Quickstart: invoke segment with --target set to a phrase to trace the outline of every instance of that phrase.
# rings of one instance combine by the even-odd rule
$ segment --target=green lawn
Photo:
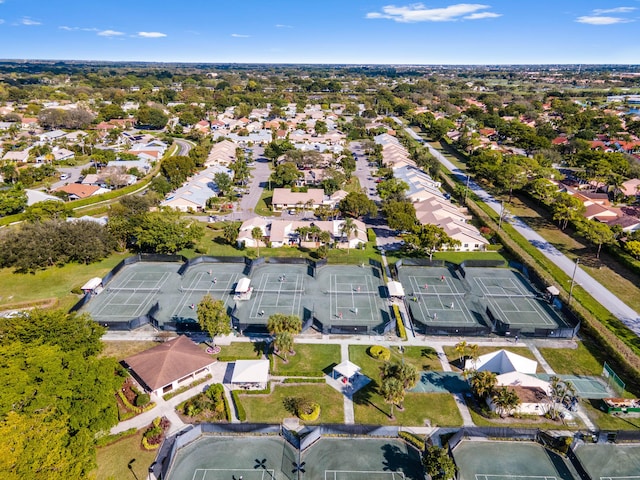
[[[560,374],[583,375],[602,375],[603,364],[606,359],[601,351],[594,348],[592,343],[578,342],[577,349],[561,348],[539,348],[542,355],[556,373]]]
[[[373,382],[354,395],[354,410],[356,423],[376,425],[391,425],[424,426],[427,421],[433,426],[462,426],[462,419],[452,395],[443,393],[406,393],[403,412],[394,406],[394,419],[389,419],[390,407],[377,392],[377,384]]]
[[[103,341],[104,348],[99,357],[112,357],[119,361],[123,359],[159,345],[159,343],[154,341]]]
[[[155,459],[157,451],[147,451],[142,449],[141,445],[141,441],[143,430],[140,430],[137,434],[120,440],[117,442],[108,446],[102,447],[97,450],[97,461],[96,480],[108,480],[136,478],[141,480],[147,478],[148,473],[148,469]],[[131,470],[127,467],[131,464]]]
[[[475,260],[479,259],[484,260],[499,260],[508,261],[501,251],[488,251],[484,252],[438,252],[434,253],[433,258],[438,260],[442,260],[458,264],[471,259]],[[387,252],[387,259],[389,264],[393,264],[401,258],[408,257],[400,251]]]
[[[599,409],[602,404],[602,400],[582,400],[581,403],[592,422],[594,422],[599,429],[604,430],[640,430],[640,418],[629,417],[622,415],[611,415]]]
[[[261,216],[280,216],[280,213],[274,213],[271,209],[271,204],[273,193],[272,191],[265,188],[261,196],[254,209],[254,214]]]
[[[397,347],[391,347],[391,361],[398,363],[404,361],[413,365],[420,371],[426,370],[441,371],[442,367],[435,351],[431,347],[411,346],[406,346],[404,349],[404,355],[401,355]],[[379,371],[384,361],[375,359],[368,354],[369,345],[349,345],[349,357],[352,362],[361,367],[361,372],[365,375],[375,380],[379,379]]]
[[[571,427],[561,422],[555,422],[542,416],[528,416],[520,418],[509,417],[505,419],[501,419],[497,416],[494,418],[488,418],[480,414],[477,408],[473,406],[473,402],[467,402],[472,419],[476,426],[485,427],[529,428],[537,428],[549,430],[571,430],[583,428],[582,423],[578,417],[574,417],[576,426]]]
[[[80,297],[71,293],[71,289],[80,287],[88,280],[93,277],[102,277],[120,262],[131,254],[113,254],[105,260],[88,265],[80,264],[69,264],[62,267],[51,267],[45,270],[39,271],[34,274],[18,274],[9,269],[0,269],[0,308],[16,303],[53,298],[59,298],[61,308],[68,309],[78,301]]]
[[[284,400],[288,397],[306,397],[320,404],[321,413],[317,421],[311,423],[344,423],[343,395],[326,384],[310,384],[308,385],[276,385],[272,394],[266,395],[240,395],[240,400],[247,414],[248,422],[265,423],[280,423],[286,418],[295,416],[284,408]]]
[[[537,360],[528,347],[514,347],[510,346],[504,347],[480,346],[478,349],[478,356],[497,351],[502,349],[533,360]],[[459,360],[459,353],[456,351],[454,346],[444,346],[443,349],[451,365],[455,369],[460,367]],[[542,373],[543,369],[538,364],[538,372]]]
[[[309,344],[295,343],[294,348],[296,354],[292,356],[288,356],[288,361],[286,364],[279,355],[273,355],[273,374],[279,376],[288,376],[321,375],[323,371],[327,371],[334,365],[340,363],[340,345],[334,344],[323,345],[317,344]]]
[[[226,361],[232,361],[238,359],[253,360],[262,358],[265,347],[265,342],[233,342],[229,345],[221,346],[221,350],[218,356],[223,358]]]

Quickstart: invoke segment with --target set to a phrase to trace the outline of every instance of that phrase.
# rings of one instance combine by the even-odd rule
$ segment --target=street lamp
[[[504,215],[504,200],[502,200],[501,203],[501,208],[499,220],[498,230],[502,229],[501,228],[502,223]]]
[[[466,184],[464,192],[464,195],[463,204],[466,205],[467,194],[469,187],[469,182],[470,176],[471,175],[467,174]]]
[[[575,283],[575,278],[577,271],[579,262],[579,258],[576,258],[572,277],[571,282],[570,289],[569,293],[568,306],[571,304],[572,298],[573,290]]]

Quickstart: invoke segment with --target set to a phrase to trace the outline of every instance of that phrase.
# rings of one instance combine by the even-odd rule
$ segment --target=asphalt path
[[[178,150],[176,154],[178,156],[186,156],[190,153],[189,152],[194,145],[192,142],[186,140],[175,138],[174,140],[175,142],[178,146]]]
[[[574,278],[575,284],[580,286],[617,318],[633,331],[636,335],[640,336],[640,317],[638,313],[629,307],[616,296],[582,269],[536,232],[520,218],[513,216],[508,219],[509,223],[535,247],[570,277]],[[442,154],[425,142],[410,128],[405,128],[406,132],[418,141],[425,144],[431,153],[444,166],[463,182],[467,182],[467,175],[445,158]],[[503,205],[495,199],[475,182],[469,180],[469,187],[478,197],[492,208],[496,213],[501,214]],[[399,119],[393,118],[397,123],[402,124]]]

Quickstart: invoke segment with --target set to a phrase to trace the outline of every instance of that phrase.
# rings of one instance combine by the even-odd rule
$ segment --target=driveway
[[[75,183],[79,181],[81,174],[81,170],[91,167],[93,163],[90,162],[84,165],[72,167],[62,167],[57,169],[58,175],[58,179],[60,174],[64,173],[70,176],[68,179],[62,180],[56,182],[51,185],[51,190],[69,184]]]
[[[573,277],[575,271],[575,282],[579,285],[636,334],[640,336],[640,315],[629,307],[601,284],[580,268],[576,268],[576,264],[531,228],[521,219],[515,216],[508,220],[517,231],[522,235],[546,257],[566,273],[569,277]],[[477,183],[470,181],[468,187],[496,212],[500,215],[502,208],[501,203],[496,200],[488,193],[481,188]],[[430,153],[435,157],[461,181],[466,182],[467,175],[456,167],[434,148],[425,143],[429,149]],[[404,130],[419,142],[424,143],[422,139],[409,127]],[[399,119],[393,118],[397,123],[402,124]]]
[[[354,175],[359,179],[360,185],[366,192],[369,198],[379,203],[380,199],[377,193],[375,179],[371,174],[371,171],[375,169],[368,166],[369,160],[359,142],[351,142],[349,148],[354,155],[356,160],[356,168]]]
[[[268,181],[271,174],[270,165],[270,160],[264,157],[264,149],[261,145],[252,147],[254,163],[251,167],[251,176],[247,186],[248,192],[240,199],[239,206],[235,212],[225,217],[230,220],[236,220],[243,221],[255,216],[254,210],[263,193],[264,188],[268,186]]]

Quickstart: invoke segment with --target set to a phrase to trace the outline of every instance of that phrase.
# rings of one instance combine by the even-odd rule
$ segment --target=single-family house
[[[111,190],[95,185],[84,185],[76,183],[72,183],[56,188],[55,191],[59,191],[67,193],[69,200],[75,200],[85,198],[96,195],[109,192]]]
[[[23,163],[28,161],[29,157],[29,148],[21,151],[9,151],[1,158],[5,161],[12,161],[19,162]]]

